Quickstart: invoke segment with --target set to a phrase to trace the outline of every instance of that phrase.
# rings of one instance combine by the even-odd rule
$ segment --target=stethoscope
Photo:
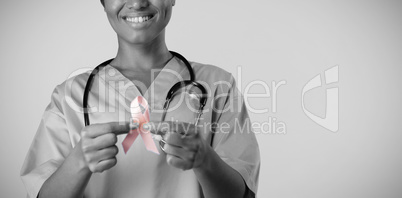
[[[170,89],[167,94],[165,102],[163,106],[162,121],[165,120],[166,114],[173,97],[179,93],[179,90],[188,86],[193,86],[197,88],[201,91],[201,94],[189,91],[191,95],[195,95],[199,100],[199,105],[197,114],[198,114],[195,121],[195,125],[197,125],[202,113],[207,100],[207,92],[204,86],[199,83],[195,81],[195,75],[193,70],[190,64],[185,57],[178,53],[173,51],[169,51],[173,56],[179,58],[186,66],[189,72],[190,76],[190,80],[186,80],[180,81],[174,84]],[[83,99],[84,120],[85,126],[90,125],[88,110],[88,96],[92,86],[95,77],[102,68],[111,63],[115,59],[111,59],[102,63],[93,69],[87,81],[84,92]],[[164,152],[163,146],[166,142],[162,139],[160,142],[160,147]]]

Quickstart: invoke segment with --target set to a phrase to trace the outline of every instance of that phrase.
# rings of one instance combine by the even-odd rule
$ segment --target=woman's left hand
[[[161,135],[166,144],[163,145],[163,149],[165,150],[167,163],[172,166],[183,170],[187,170],[191,169],[198,168],[207,163],[209,154],[213,150],[202,137],[200,133],[203,133],[202,128],[190,123],[165,121],[163,122],[148,122],[144,128],[148,127],[151,133],[157,135]]]

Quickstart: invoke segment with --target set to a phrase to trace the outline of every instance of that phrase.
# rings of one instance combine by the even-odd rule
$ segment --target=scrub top
[[[223,160],[240,174],[250,190],[256,193],[257,189],[260,163],[259,149],[242,96],[231,74],[215,66],[191,62],[195,75],[196,81],[200,83],[207,89],[208,97],[199,125],[209,126],[201,134]],[[193,171],[189,170],[185,171],[171,166],[166,163],[166,155],[160,150],[158,142],[154,140],[159,150],[160,155],[147,151],[140,135],[125,155],[121,144],[126,135],[119,135],[117,145],[120,151],[117,155],[117,164],[112,168],[102,173],[93,174],[85,190],[84,196],[100,198],[117,197],[135,197],[158,198],[164,197],[185,198],[194,198],[203,197],[202,190]],[[84,126],[82,100],[85,87],[90,71],[70,78],[55,88],[51,96],[51,101],[44,113],[38,129],[27,155],[21,171],[21,176],[29,197],[36,197],[42,185],[57,169],[80,140],[80,133]],[[148,101],[151,121],[160,121],[167,92],[176,82],[189,79],[190,75],[185,65],[180,59],[172,58],[159,73],[145,93],[141,93],[136,86],[141,86],[139,82],[131,81],[110,65],[105,66],[96,76],[90,93],[88,102],[90,109],[90,123],[125,122],[130,120],[130,102],[138,96],[142,96]],[[193,122],[194,118],[191,114],[173,110],[169,112],[170,116],[185,122]]]

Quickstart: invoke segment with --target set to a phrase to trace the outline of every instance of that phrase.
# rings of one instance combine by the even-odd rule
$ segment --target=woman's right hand
[[[117,164],[116,156],[118,152],[118,147],[116,146],[117,140],[117,135],[123,134],[127,134],[130,130],[135,129],[139,125],[130,125],[129,121],[123,124],[118,122],[110,122],[112,123],[95,124],[84,127],[81,133],[81,148],[84,159],[87,166],[92,173],[98,172],[102,172],[111,168]]]

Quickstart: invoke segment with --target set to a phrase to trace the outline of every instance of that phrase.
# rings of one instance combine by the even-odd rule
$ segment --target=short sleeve
[[[40,124],[26,157],[20,173],[23,182],[29,197],[37,197],[38,194],[43,184],[57,169],[62,163],[71,150],[72,146],[64,117],[61,108],[61,97],[57,87],[52,94],[51,101],[43,114]]]
[[[216,114],[215,118],[213,131],[214,133],[212,145],[217,154],[229,165],[234,169],[240,173],[248,187],[254,194],[257,192],[259,171],[260,167],[260,156],[258,144],[254,133],[252,129],[248,113],[242,96],[237,87],[232,75],[228,83],[223,83],[216,87],[214,103],[214,113]]]

